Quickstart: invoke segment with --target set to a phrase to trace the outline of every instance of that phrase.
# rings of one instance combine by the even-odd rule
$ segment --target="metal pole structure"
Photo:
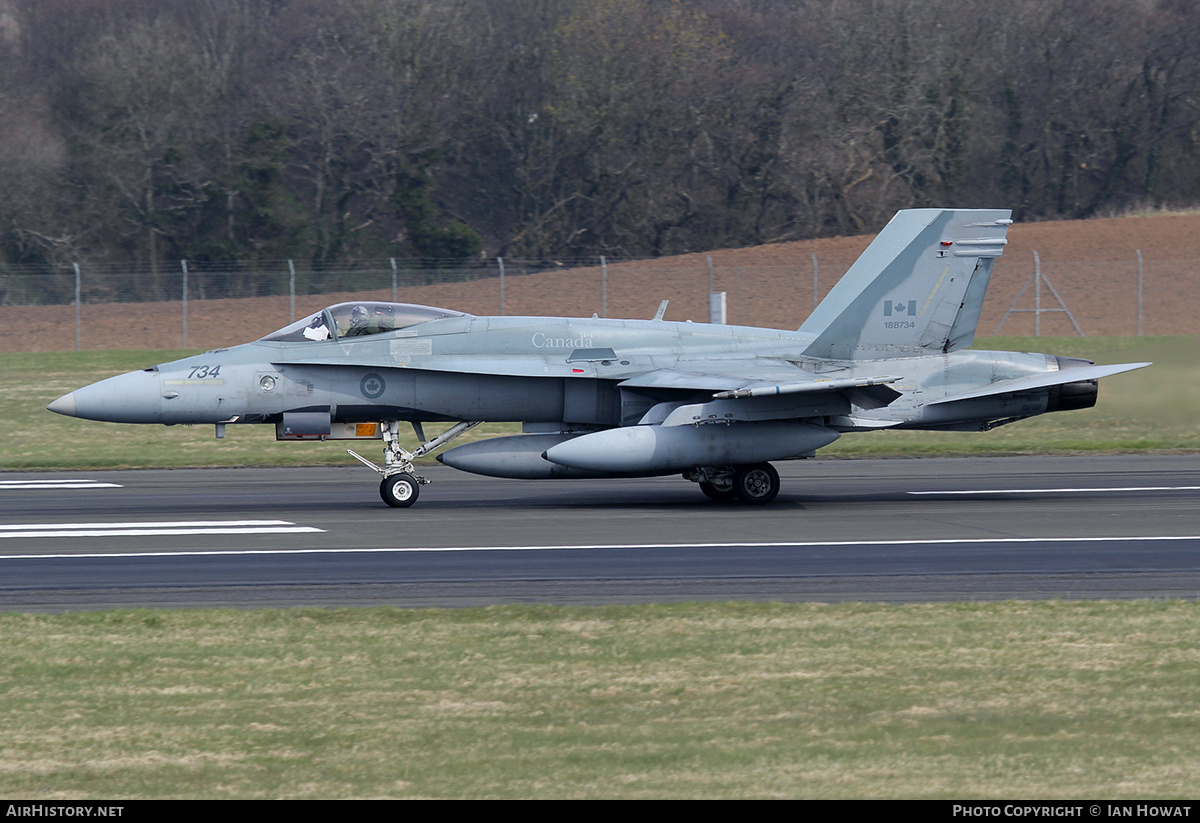
[[[397,302],[397,265],[394,257],[390,259],[392,272],[391,299],[393,303]]]
[[[1143,278],[1144,272],[1142,251],[1137,249],[1138,271],[1137,306],[1137,336],[1142,336],[1143,332]]]
[[[1059,309],[1049,309],[1044,311],[1065,313],[1075,329],[1080,336],[1085,336],[1081,328],[1049,279],[1043,276],[1041,270],[1039,253],[1034,250],[1035,269],[1025,283],[996,328],[994,335],[998,335],[1004,323],[1012,313],[1026,313],[1033,312],[1035,316],[1035,336],[1040,336],[1040,317],[1043,310],[1041,306],[1041,286],[1043,282],[1059,305]],[[1035,309],[1017,309],[1030,284],[1035,284]]]
[[[712,297],[714,288],[714,269],[711,255],[706,255],[708,274],[708,284],[707,299],[710,309],[710,320],[711,318]]]
[[[1076,331],[1081,337],[1085,336],[1081,328],[1074,318],[1073,315],[1053,285],[1048,278],[1043,277],[1042,279],[1052,295],[1059,304],[1060,309],[1052,309],[1047,311],[1060,311],[1066,314]]]
[[[296,276],[293,261],[289,258],[288,263],[290,274],[289,286],[290,306],[290,322],[294,322],[295,318],[295,284]]]
[[[76,351],[81,351],[81,278],[80,269],[77,263],[74,263],[75,281],[75,347]]]
[[[499,283],[500,316],[505,316],[505,267],[502,257],[496,257],[499,267],[500,278]]]
[[[607,268],[606,257],[602,255],[600,257],[602,272],[602,317],[607,318]]]
[[[186,260],[181,260],[182,274],[182,343],[184,349],[188,348],[188,270]]]
[[[816,254],[812,253],[813,284],[813,309],[815,310],[819,302],[818,271],[818,262]]]
[[[1040,257],[1038,251],[1034,250],[1033,253],[1035,265],[1035,336],[1040,338],[1041,295],[1041,278]]]

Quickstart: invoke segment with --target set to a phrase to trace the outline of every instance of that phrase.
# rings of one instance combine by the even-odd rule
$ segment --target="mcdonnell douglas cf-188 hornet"
[[[205,353],[100,381],[54,400],[48,410],[86,419],[127,423],[215,424],[218,438],[231,423],[270,423],[281,440],[382,439],[384,464],[351,454],[381,475],[381,498],[392,507],[410,506],[424,483],[414,463],[482,421],[521,421],[524,433],[467,443],[443,452],[437,459],[453,468],[489,476],[523,479],[637,477],[682,474],[711,499],[766,504],[778,494],[780,477],[769,462],[806,457],[848,432],[895,429],[981,431],[1047,412],[1089,408],[1097,401],[1097,379],[1150,364],[1095,365],[1088,360],[1039,354],[969,350],[995,260],[1005,247],[1009,210],[917,209],[898,212],[797,331],[684,322],[547,317],[481,316],[417,305],[362,301],[334,305],[254,342]],[[411,452],[400,445],[400,426],[410,422],[421,445]],[[422,423],[451,422],[444,434],[426,440]]]

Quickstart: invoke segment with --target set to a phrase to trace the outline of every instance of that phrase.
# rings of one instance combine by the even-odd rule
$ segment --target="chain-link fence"
[[[476,262],[384,259],[337,265],[313,266],[288,260],[247,263],[237,261],[203,262],[181,260],[175,265],[118,264],[74,265],[57,268],[38,266],[0,265],[0,306],[120,303],[135,303],[306,295],[339,292],[373,291],[496,277],[503,271],[518,275],[561,268],[561,262],[532,260],[480,260]]]
[[[856,255],[811,255],[786,263],[742,262],[765,257],[747,250],[649,260],[545,260],[491,259],[448,265],[435,261],[374,260],[352,265],[317,267],[286,260],[251,263],[203,263],[181,260],[177,266],[77,265],[55,269],[10,266],[0,268],[0,351],[204,347],[233,344],[263,336],[307,312],[341,300],[368,298],[442,306],[478,314],[653,318],[662,299],[671,301],[665,318],[794,329],[846,271]],[[1008,254],[998,262],[979,327],[980,335],[1119,335],[1192,333],[1200,288],[1200,267],[1192,260],[1156,260],[1139,253],[1124,261],[1086,262],[1046,259]],[[711,315],[711,295],[724,294],[725,317]]]

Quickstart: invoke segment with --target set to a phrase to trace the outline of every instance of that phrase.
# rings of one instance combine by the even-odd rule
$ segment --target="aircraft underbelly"
[[[983,422],[1011,418],[1022,418],[1038,415],[1049,411],[1049,390],[1034,391],[965,400],[937,405],[929,405],[922,408],[916,427],[940,425],[971,421]]]

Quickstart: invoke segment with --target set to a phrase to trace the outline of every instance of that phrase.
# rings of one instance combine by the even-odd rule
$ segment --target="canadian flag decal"
[[[884,300],[884,316],[903,315],[915,317],[917,313],[916,300],[900,301]]]

